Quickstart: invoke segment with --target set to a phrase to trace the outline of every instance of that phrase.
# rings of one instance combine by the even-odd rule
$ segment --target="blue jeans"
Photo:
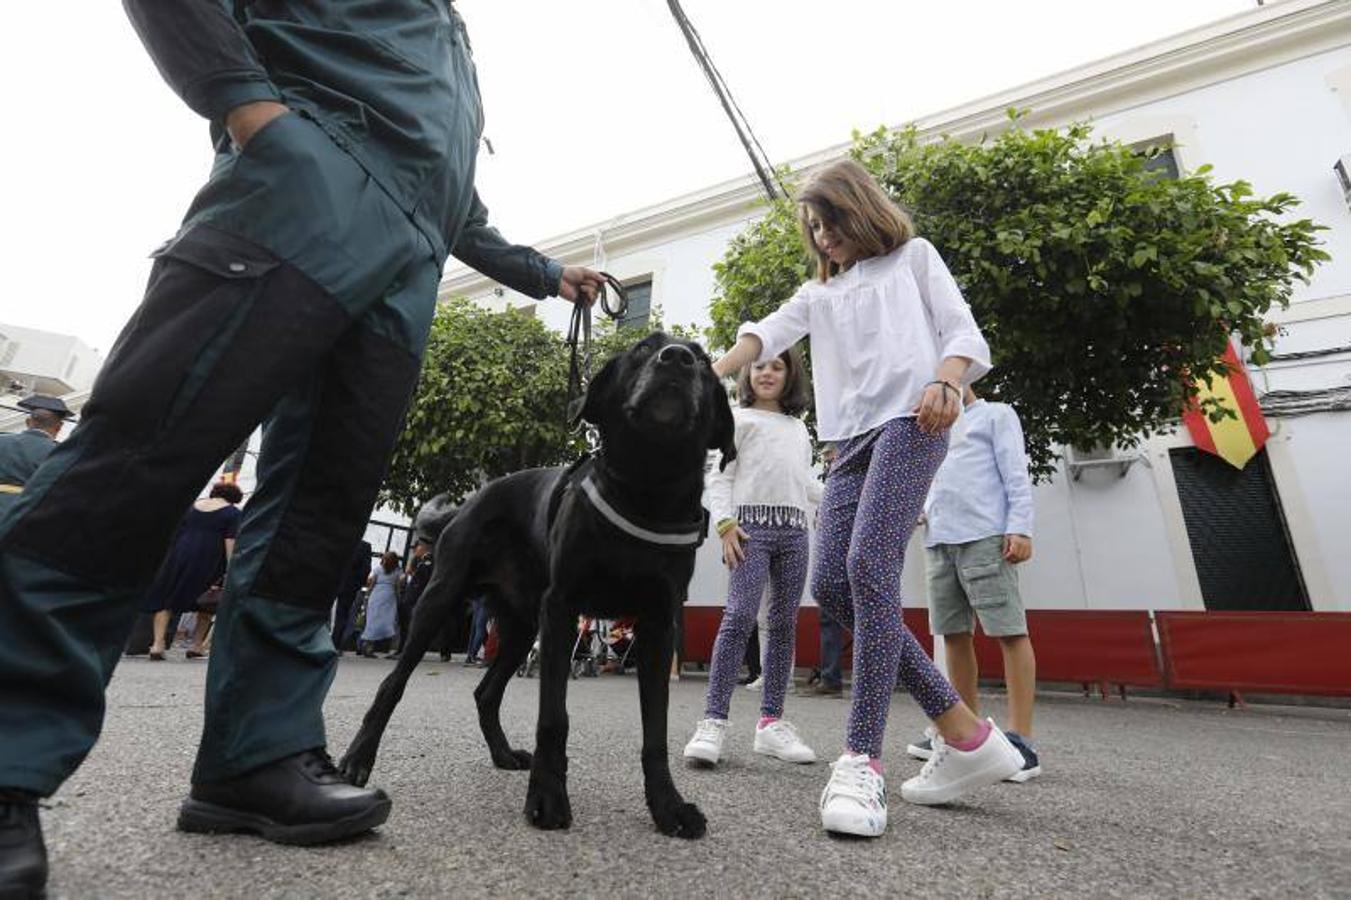
[[[842,656],[844,641],[844,629],[822,609],[819,613],[820,633],[820,676],[822,685],[831,688],[842,688]]]
[[[469,642],[467,648],[467,658],[471,659],[477,657],[486,637],[486,631],[488,618],[486,606],[486,597],[480,594],[472,599],[473,617]]]

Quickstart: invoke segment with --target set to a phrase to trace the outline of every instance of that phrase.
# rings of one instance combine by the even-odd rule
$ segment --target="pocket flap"
[[[152,254],[153,258],[168,257],[185,262],[227,279],[245,279],[258,278],[280,265],[282,261],[268,250],[250,241],[206,225],[196,225],[171,240]]]
[[[997,562],[992,563],[963,566],[962,573],[965,578],[971,581],[978,581],[1000,575],[1001,563]]]

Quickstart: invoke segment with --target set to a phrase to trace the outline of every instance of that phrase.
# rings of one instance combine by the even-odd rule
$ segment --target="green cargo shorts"
[[[1027,634],[1026,615],[1013,566],[1002,558],[1003,534],[960,544],[942,544],[927,548],[927,576],[931,634],[940,635],[974,632],[975,619],[979,618],[982,631],[990,637],[1007,637]]]

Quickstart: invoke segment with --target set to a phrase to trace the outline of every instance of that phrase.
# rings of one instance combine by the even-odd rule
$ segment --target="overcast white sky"
[[[0,218],[0,321],[72,334],[105,351],[141,297],[150,250],[171,234],[210,163],[206,125],[178,101],[160,80],[116,2],[6,3],[6,37],[0,59],[6,122],[0,149],[3,189]],[[480,157],[479,186],[495,223],[513,241],[535,241],[748,172],[744,154],[662,0],[458,0],[472,37],[494,154]],[[1256,0],[941,0],[685,0],[683,5],[775,163],[845,141],[851,128],[895,124],[1251,8]]]

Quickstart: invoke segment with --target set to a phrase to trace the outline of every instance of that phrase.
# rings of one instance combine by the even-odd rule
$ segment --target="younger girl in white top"
[[[714,647],[706,700],[706,711],[683,755],[696,764],[714,765],[722,758],[730,699],[766,582],[771,586],[761,716],[756,728],[754,751],[794,763],[814,763],[816,755],[781,717],[792,664],[797,615],[808,568],[807,513],[820,502],[822,490],[811,469],[812,450],[808,431],[799,416],[805,409],[807,388],[801,360],[795,349],[745,367],[739,380],[740,407],[734,411],[737,458],[723,471],[714,470],[706,485],[710,511],[723,544],[723,559],[731,571],[728,599]]]
[[[818,276],[762,321],[742,325],[736,346],[713,365],[719,376],[754,361],[770,360],[805,336],[811,338],[818,438],[836,443],[839,452],[828,474],[819,516],[812,590],[817,603],[836,621],[854,632],[853,692],[844,750],[821,797],[820,815],[826,830],[866,836],[882,835],[887,821],[881,760],[882,738],[896,675],[935,724],[934,753],[919,775],[902,784],[902,798],[920,804],[948,803],[972,789],[1010,777],[1021,768],[1022,758],[997,728],[973,715],[903,624],[899,584],[905,549],[932,479],[945,454],[949,428],[959,412],[963,387],[990,369],[989,350],[955,282],[933,245],[915,235],[911,222],[858,162],[843,161],[824,168],[799,195],[799,217],[807,247],[817,262]]]

